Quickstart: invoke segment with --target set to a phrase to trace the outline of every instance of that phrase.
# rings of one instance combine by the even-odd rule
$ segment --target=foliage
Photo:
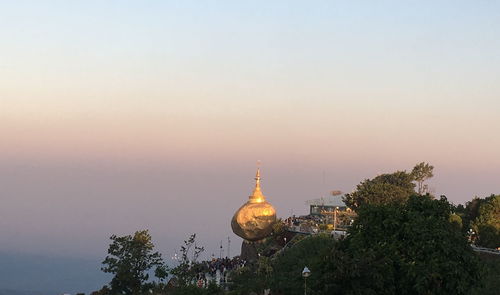
[[[90,295],[108,295],[112,294],[111,291],[108,286],[103,286],[100,290],[92,292],[91,293]]]
[[[468,294],[480,281],[480,268],[476,257],[463,234],[455,229],[449,221],[451,206],[443,196],[440,200],[433,200],[429,197],[413,196],[405,204],[371,205],[360,208],[357,219],[349,231],[349,236],[335,254],[345,264],[342,268],[332,272],[327,287],[328,291],[334,293],[340,291],[347,294],[462,294]],[[331,267],[335,268],[336,264],[330,259]]]
[[[391,174],[383,174],[378,176],[373,179],[367,179],[359,184],[357,186],[355,191],[344,196],[343,200],[347,206],[355,210],[356,210],[367,204],[373,204],[404,203],[411,195],[415,194],[415,185],[413,182],[413,176],[404,171],[398,171]]]
[[[273,294],[303,294],[304,280],[300,274],[305,265],[311,270],[311,275],[307,280],[308,294],[468,294],[480,284],[482,274],[479,262],[463,234],[450,220],[456,220],[451,213],[452,207],[443,196],[437,201],[428,196],[412,196],[405,204],[394,203],[379,205],[367,205],[360,208],[358,217],[349,231],[349,235],[345,240],[337,241],[326,235],[318,235],[304,238],[272,259],[261,259],[253,269],[246,267],[233,280],[235,285],[231,294],[248,294],[252,291],[258,293],[269,287]]]
[[[492,195],[489,197],[485,198],[483,202],[480,202],[479,207],[479,212],[477,216],[473,221],[471,227],[476,232],[478,237],[476,241],[477,245],[485,247],[494,248],[500,247],[500,195]]]
[[[280,294],[304,294],[304,279],[302,276],[302,271],[306,265],[311,271],[311,275],[307,280],[308,294],[315,294],[323,289],[325,282],[325,275],[332,271],[325,267],[325,262],[335,245],[335,240],[329,235],[321,234],[302,239],[293,246],[285,251],[279,256],[274,259],[272,264],[273,272],[272,276],[270,276],[269,285],[273,293]]]
[[[151,240],[151,237],[147,230],[136,231],[133,236],[129,235],[120,237],[113,235],[110,238],[113,242],[109,245],[108,254],[102,263],[104,266],[100,269],[105,272],[115,274],[110,284],[111,289],[110,294],[140,294],[144,289],[149,278],[148,271],[155,267],[158,269],[165,269],[160,253],[153,252],[154,246]],[[160,274],[163,271],[156,271]]]
[[[327,270],[323,269],[325,259],[330,252],[335,242],[329,235],[317,235],[299,239],[293,247],[288,248],[271,258],[261,256],[255,265],[248,265],[235,271],[231,277],[232,286],[229,294],[240,295],[244,295],[254,293],[260,294],[266,289],[271,289],[271,294],[303,294],[304,290],[304,280],[301,274],[302,270],[306,265],[311,271],[310,283],[308,290],[308,294],[314,294],[315,290],[321,290],[323,282],[321,279],[323,275]]]
[[[229,294],[236,295],[245,295],[253,293],[260,293],[264,289],[265,281],[265,277],[262,277],[262,275],[257,275],[257,264],[247,264],[247,265],[236,270],[231,273],[229,279],[231,283],[230,288]]]
[[[256,263],[248,263],[243,267],[237,269],[230,274],[229,282],[231,281],[229,294],[245,295],[254,293],[261,294],[265,289],[269,288],[271,276],[273,275],[273,264],[269,257],[264,256],[260,256]]]
[[[417,182],[417,193],[420,194],[424,194],[429,192],[428,189],[427,185],[424,185],[425,180],[426,180],[433,177],[433,166],[428,164],[429,163],[421,162],[414,167],[411,173],[410,173],[413,179],[413,180]]]
[[[194,285],[188,285],[176,288],[173,292],[172,295],[220,295],[224,294],[224,290],[213,282],[210,282],[207,288],[201,288]]]
[[[184,241],[184,245],[180,249],[181,254],[181,258],[179,262],[179,265],[172,269],[171,272],[178,280],[179,287],[182,287],[194,284],[195,279],[198,272],[197,269],[197,260],[200,254],[204,251],[204,247],[196,246],[196,234],[192,234],[188,239]]]
[[[450,214],[449,221],[457,230],[461,230],[463,225],[462,223],[462,219],[458,214],[452,213],[454,214]]]
[[[483,284],[482,284],[470,294],[477,295],[497,295],[500,289],[500,256],[498,255],[483,253],[478,253],[479,257],[480,257],[483,264],[484,270],[484,274]]]
[[[208,285],[206,289],[205,290],[205,294],[208,295],[215,295],[224,294],[224,290],[214,282],[212,280]]]
[[[286,226],[283,220],[281,218],[273,223],[271,235],[258,243],[257,247],[257,251],[258,255],[271,256],[282,248],[284,244],[284,239],[286,236]]]
[[[154,272],[155,277],[156,277],[159,279],[160,283],[164,283],[168,277],[169,270],[167,266],[163,264],[163,265],[156,267],[155,271]]]
[[[474,197],[473,199],[465,204],[465,208],[463,208],[460,204],[457,208],[457,213],[459,213],[462,217],[463,223],[463,227],[464,231],[467,231],[472,228],[472,224],[475,219],[479,216],[479,209],[481,205],[485,200],[477,197]]]
[[[285,234],[286,230],[286,225],[284,221],[280,218],[275,222],[273,223],[272,227],[272,231],[271,236],[272,236],[276,239],[282,239],[282,236]]]
[[[478,245],[484,247],[495,248],[500,246],[500,195],[491,195],[486,198],[480,198],[476,197],[470,201],[466,203],[465,207],[461,205],[457,206],[457,213],[461,215],[463,222],[463,232],[470,232],[472,240]]]

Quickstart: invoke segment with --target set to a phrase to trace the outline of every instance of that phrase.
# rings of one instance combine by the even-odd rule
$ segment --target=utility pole
[[[230,237],[228,237],[227,240],[227,257],[230,258],[230,246],[231,240],[230,242]]]
[[[336,207],[334,213],[334,232],[336,229],[337,215],[337,211],[339,207]]]

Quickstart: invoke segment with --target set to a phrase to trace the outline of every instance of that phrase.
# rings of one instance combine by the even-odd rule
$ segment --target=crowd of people
[[[238,256],[231,258],[226,257],[224,258],[213,258],[209,261],[203,261],[197,265],[197,277],[199,287],[207,286],[210,280],[214,280],[217,284],[226,283],[227,281],[229,272],[245,266],[247,262]]]
[[[221,258],[214,258],[210,261],[206,261],[204,262],[209,271],[209,275],[215,276],[217,271],[217,270],[221,273],[226,273],[227,271],[231,271],[238,268],[245,266],[246,262],[246,261],[237,256],[238,257],[228,258],[229,257]]]
[[[304,216],[298,216],[292,215],[294,216],[289,217],[284,220],[285,225],[287,229],[292,231],[299,232],[313,233],[317,231],[314,230],[317,229],[319,224],[325,223],[321,216],[314,216],[310,215]]]
[[[245,266],[247,262],[238,256],[231,258],[212,258],[211,260],[200,262],[193,266],[196,274],[197,286],[202,287],[207,286],[210,281],[215,281],[218,285],[227,283],[230,272]],[[317,215],[297,216],[293,215],[283,220],[285,228],[290,231],[300,232],[313,234],[318,232],[321,226],[319,225],[325,225],[328,217],[323,215]],[[338,225],[349,222],[350,221],[349,217],[339,212],[338,219]],[[343,235],[343,232],[332,231],[332,234]],[[285,237],[285,244],[287,242]]]
[[[334,220],[337,229],[341,228],[344,230],[351,225],[354,219],[355,213],[348,211],[339,211],[334,218],[333,214],[328,216],[323,214],[311,215],[297,216],[293,215],[283,220],[285,225],[287,229],[294,232],[311,233],[317,233],[326,229],[330,231],[333,227]]]

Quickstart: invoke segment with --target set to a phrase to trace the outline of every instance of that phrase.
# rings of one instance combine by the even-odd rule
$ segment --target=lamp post
[[[306,286],[307,277],[309,277],[311,273],[311,271],[307,268],[309,267],[305,266],[302,272],[302,276],[304,277],[304,295],[307,295],[307,284]]]
[[[340,207],[336,207],[334,213],[334,233],[336,229],[337,215],[337,211],[339,208]]]

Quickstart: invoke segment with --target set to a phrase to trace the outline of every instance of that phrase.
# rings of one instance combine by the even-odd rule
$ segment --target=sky
[[[159,251],[169,260],[189,234],[196,232],[207,256],[218,255],[221,239],[226,252],[228,236],[231,240],[231,255],[236,255],[242,241],[230,231],[230,218],[252,191],[257,160],[261,160],[262,189],[280,217],[307,213],[306,200],[326,195],[332,190],[352,191],[361,180],[398,170],[409,170],[422,160],[435,166],[431,189],[456,204],[500,192],[500,82],[500,3],[491,1],[183,1],[27,1],[0,1],[0,237],[0,253],[14,261],[20,257],[46,257],[96,262],[96,273],[106,253],[110,234],[124,235],[148,228]],[[55,289],[33,275],[29,288]],[[13,286],[0,281],[0,288]]]

